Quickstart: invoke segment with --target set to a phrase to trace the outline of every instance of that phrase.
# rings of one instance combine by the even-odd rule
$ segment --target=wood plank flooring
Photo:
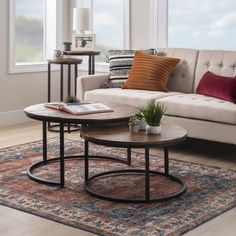
[[[47,236],[92,236],[93,234],[61,224],[39,217],[3,206],[0,205],[0,236],[40,236],[42,235]],[[229,145],[197,140],[187,140],[185,143],[175,148],[175,159],[186,160],[192,162],[224,167],[236,170],[236,146]],[[39,140],[42,138],[41,122],[33,122],[30,123],[0,128],[0,148],[2,148],[19,144]],[[186,236],[236,236],[236,208],[234,208],[193,230],[186,234]],[[64,136],[76,140],[80,139],[78,133],[71,134],[67,134]],[[58,136],[58,134],[50,132],[47,136],[52,137]],[[155,150],[151,151],[155,153]]]

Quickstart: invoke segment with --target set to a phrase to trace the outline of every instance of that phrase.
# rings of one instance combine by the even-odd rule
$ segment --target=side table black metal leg
[[[68,96],[72,95],[71,94],[71,66],[72,65],[68,64]]]
[[[84,149],[85,154],[84,152],[85,167],[84,167],[85,169],[85,180],[86,182],[89,178],[89,145],[88,141],[85,141],[84,144],[85,144]]]
[[[150,200],[150,183],[149,168],[149,148],[145,148],[145,198],[146,200]]]
[[[91,68],[92,66],[91,73],[91,74],[95,74],[95,57],[96,56],[92,55],[92,60],[91,65],[92,63]]]
[[[51,65],[52,64],[48,63],[48,102],[52,101],[51,100]]]
[[[164,147],[164,154],[165,168],[165,175],[169,175],[169,159],[168,148],[166,147]]]
[[[78,71],[78,67],[76,63],[74,67],[75,67],[75,73],[74,71],[75,76],[74,87],[74,95],[76,98],[77,94],[77,83]]]
[[[91,59],[92,61],[92,56],[90,54],[89,57],[89,63],[88,74],[91,75],[92,73],[91,62],[92,64]]]
[[[65,174],[64,157],[64,123],[60,123],[60,183],[61,187],[64,187],[65,179]]]
[[[44,120],[42,126],[43,124],[43,161],[46,162],[47,162],[47,122],[45,121]]]
[[[63,81],[63,72],[64,74],[63,68],[63,64],[61,64],[60,79],[60,100],[63,101],[63,96],[64,98],[63,93],[64,88]]]
[[[52,64],[48,63],[48,102],[51,102],[51,65]],[[48,122],[48,127],[50,127],[50,122]]]
[[[131,163],[131,148],[127,148],[127,163],[130,167]]]

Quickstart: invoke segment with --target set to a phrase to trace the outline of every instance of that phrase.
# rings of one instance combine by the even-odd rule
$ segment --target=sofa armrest
[[[81,100],[81,101],[84,100],[84,94],[87,90],[88,91],[101,88],[101,86],[105,83],[103,82],[107,82],[109,78],[109,74],[99,74],[95,75],[89,75],[81,76],[77,78],[77,98]]]

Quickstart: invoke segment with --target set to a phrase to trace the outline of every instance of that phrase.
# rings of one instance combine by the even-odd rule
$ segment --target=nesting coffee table
[[[130,106],[126,105],[114,104],[105,104],[112,108],[114,112],[108,112],[92,114],[75,116],[68,113],[48,108],[46,108],[44,104],[36,104],[28,107],[24,109],[25,114],[30,118],[37,120],[42,122],[43,138],[43,160],[32,164],[27,170],[27,174],[31,179],[40,183],[51,185],[59,186],[63,187],[65,183],[65,159],[78,158],[84,158],[85,154],[84,153],[72,156],[65,156],[64,151],[64,124],[79,124],[83,127],[90,125],[95,125],[97,126],[111,124],[121,124],[123,125],[128,123],[129,118],[135,114],[137,108]],[[60,149],[60,155],[56,158],[52,158],[48,159],[47,154],[47,122],[52,122],[59,123]],[[60,161],[60,181],[57,182],[43,179],[35,176],[33,172],[40,167],[56,161]],[[123,160],[115,158],[109,157],[100,156],[96,156],[96,158],[113,159],[111,160],[117,161],[128,164],[130,164],[130,159],[131,151],[128,147],[127,152],[127,160]],[[86,147],[87,143],[85,141],[85,151],[87,150]]]
[[[128,105],[112,104],[105,104],[113,109],[113,112],[109,112],[76,116],[60,111],[47,108],[42,104],[37,104],[24,109],[26,115],[31,118],[42,122],[43,136],[43,159],[35,163],[28,167],[27,172],[29,178],[40,183],[57,186],[64,187],[65,181],[65,159],[79,158],[84,161],[84,176],[85,180],[84,184],[84,188],[87,193],[102,199],[120,202],[143,203],[161,201],[173,198],[183,194],[186,190],[185,182],[179,177],[170,173],[169,168],[169,158],[168,147],[176,145],[182,142],[186,139],[187,131],[177,125],[163,124],[162,127],[161,135],[149,135],[142,131],[136,134],[131,134],[127,125],[129,118],[135,114],[136,108]],[[109,189],[102,194],[92,187],[91,183],[95,182],[102,178],[110,177],[114,179],[122,175],[127,175],[126,179],[129,181],[130,176],[135,175],[144,177],[144,195],[140,198],[123,198],[109,195]],[[92,156],[92,158],[101,158],[119,162],[125,164],[125,168],[108,171],[89,176],[89,162],[91,158],[89,156],[89,143],[92,143],[104,146],[124,148],[127,150],[127,159],[107,156]],[[71,156],[65,156],[64,149],[64,124],[81,124],[80,136],[84,139],[84,153]],[[59,123],[60,149],[60,153],[59,157],[49,159],[47,156],[47,122],[54,122]],[[60,162],[60,180],[56,181],[46,180],[36,176],[33,172],[37,169],[53,162]],[[172,183],[179,185],[178,189],[167,194],[163,194],[157,197],[153,197],[152,194],[157,189],[151,189],[151,179],[158,176],[163,178]],[[156,170],[150,170],[150,163],[149,150],[156,147],[163,148],[164,152],[164,171]],[[145,150],[144,161],[144,168],[140,169],[131,168],[131,149],[140,148]],[[167,185],[163,187],[169,188]],[[106,185],[105,187],[110,187]]]
[[[92,195],[102,199],[120,202],[138,203],[143,202],[150,202],[161,201],[176,197],[182,194],[186,191],[186,185],[182,179],[169,173],[169,161],[168,148],[171,146],[176,145],[184,141],[188,133],[181,127],[175,125],[163,124],[162,127],[161,135],[148,135],[143,131],[136,134],[131,134],[127,126],[121,127],[84,127],[82,130],[82,135],[85,140],[85,182],[84,187],[87,192]],[[144,165],[144,169],[136,169],[130,168],[108,171],[96,174],[90,177],[89,176],[89,143],[92,143],[105,146],[125,148],[131,149],[132,148],[142,148],[145,150]],[[144,196],[138,199],[128,198],[129,199],[109,195],[110,191],[109,186],[105,185],[104,188],[107,188],[104,194],[97,191],[101,189],[101,187],[94,190],[91,184],[102,178],[112,178],[113,182],[119,175],[127,175],[126,178],[130,178],[130,175],[144,175],[145,184],[144,185]],[[174,182],[180,186],[176,191],[153,198],[150,195],[150,176],[160,176],[170,182]],[[164,173],[156,170],[150,170],[149,155],[149,149],[159,147],[164,148]],[[124,187],[122,191],[127,191]]]

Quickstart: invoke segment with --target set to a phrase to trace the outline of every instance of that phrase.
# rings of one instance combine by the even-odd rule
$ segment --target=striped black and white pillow
[[[109,64],[109,81],[103,86],[107,88],[116,87],[121,87],[122,84],[128,79],[128,75],[133,63],[134,55],[136,50],[109,50],[108,53],[107,57],[107,61]],[[148,49],[144,50],[140,50],[149,54],[154,55],[158,52],[154,49]]]

